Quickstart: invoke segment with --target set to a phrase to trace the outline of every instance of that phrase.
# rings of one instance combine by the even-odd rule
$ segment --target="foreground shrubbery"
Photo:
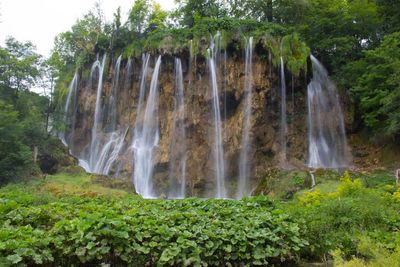
[[[331,193],[324,193],[318,190],[306,193],[299,197],[297,201],[289,204],[288,211],[302,226],[302,235],[310,244],[301,251],[302,258],[315,259],[325,259],[334,253],[337,260],[339,255],[344,258],[350,258],[356,256],[374,260],[378,254],[370,251],[377,251],[378,247],[384,249],[386,254],[390,254],[396,251],[400,251],[400,235],[399,231],[400,223],[400,191],[393,185],[381,185],[376,188],[366,188],[359,179],[351,180],[347,173],[342,178],[337,190]],[[366,238],[372,244],[380,244],[368,249],[369,253],[365,253]]]
[[[107,263],[113,266],[180,265],[237,265],[242,264],[263,265],[294,260],[299,250],[307,244],[300,236],[300,230],[297,224],[281,210],[275,208],[271,201],[265,198],[258,198],[241,201],[188,199],[179,201],[149,200],[145,201],[138,198],[114,197],[65,197],[54,201],[50,198],[42,201],[25,192],[7,191],[0,194],[1,207],[0,254],[0,266],[10,266],[16,264],[60,265],[64,266]]]
[[[139,197],[113,189],[108,189],[90,182],[90,176],[68,176],[64,174],[51,177],[45,181],[25,184],[10,185],[0,190],[0,266],[28,265],[53,266],[81,266],[107,264],[114,266],[158,266],[234,265],[282,265],[287,266],[288,262],[303,261],[321,261],[325,259],[334,259],[337,266],[391,266],[398,261],[400,248],[400,189],[394,185],[376,183],[374,188],[366,188],[360,180],[353,180],[347,175],[341,178],[338,188],[325,193],[319,190],[303,193],[290,202],[275,202],[265,197],[248,198],[241,201],[188,199],[172,201],[164,200],[143,200]]]

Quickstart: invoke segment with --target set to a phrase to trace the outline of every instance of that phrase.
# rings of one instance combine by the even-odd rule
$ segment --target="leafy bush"
[[[310,245],[302,249],[302,255],[307,258],[321,257],[335,249],[340,249],[344,256],[348,257],[355,254],[359,243],[360,237],[368,234],[379,233],[379,236],[389,235],[400,226],[399,206],[396,202],[396,196],[384,191],[385,190],[365,188],[359,179],[351,180],[347,173],[341,179],[341,183],[336,191],[332,193],[323,193],[318,190],[304,194],[298,198],[298,201],[289,206],[288,210],[294,218],[297,218],[299,224],[304,224],[302,236],[308,241]]]
[[[5,245],[0,245],[0,262],[5,266],[15,264],[50,264],[55,265],[110,264],[114,266],[177,265],[238,265],[242,264],[263,265],[270,263],[277,264],[295,259],[299,250],[307,244],[300,236],[300,229],[287,214],[276,208],[270,200],[264,197],[252,198],[241,201],[188,199],[179,201],[151,200],[132,200],[132,198],[110,198],[106,197],[86,198],[67,197],[46,204],[33,206],[28,202],[10,199],[10,194],[1,195],[1,202],[13,202],[12,209],[3,209],[0,215],[1,228],[0,243]]]
[[[335,267],[377,267],[394,266],[398,266],[400,261],[400,247],[398,243],[394,250],[387,249],[383,244],[371,239],[368,237],[362,237],[359,244],[357,248],[359,255],[363,256],[363,258],[358,258],[354,257],[348,261],[345,260],[340,250],[336,250],[333,254],[335,262]],[[397,232],[396,236],[399,236],[399,233]]]

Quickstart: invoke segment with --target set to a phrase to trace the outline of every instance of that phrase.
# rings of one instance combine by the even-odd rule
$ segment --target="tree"
[[[348,1],[344,0],[310,0],[308,8],[303,20],[298,28],[303,35],[310,46],[313,53],[326,64],[329,69],[338,70],[350,60],[356,60],[362,58],[362,50],[374,46],[379,34],[378,30],[380,23],[380,19],[378,15],[376,6],[373,1],[361,0]]]
[[[29,42],[22,43],[9,36],[6,40],[6,48],[0,48],[0,83],[4,86],[14,90],[15,93],[22,90],[26,90],[35,84],[36,80],[40,75],[41,56],[36,53],[33,44]]]
[[[186,26],[190,28],[193,27],[195,21],[195,17],[221,18],[227,15],[228,11],[227,6],[224,5],[222,1],[216,0],[177,0],[178,7],[176,11],[175,16],[180,18],[180,23],[182,26]]]
[[[243,1],[239,0],[228,0],[229,8],[229,14],[237,18],[254,19],[258,21],[266,21],[271,22],[273,21],[274,5],[274,1],[270,0],[247,0]]]
[[[378,11],[383,21],[383,29],[385,33],[390,33],[398,31],[400,31],[400,6],[398,1],[396,0],[376,0]]]
[[[91,11],[84,15],[83,19],[79,19],[71,28],[71,30],[60,34],[56,37],[53,52],[58,54],[63,60],[65,65],[82,66],[90,61],[99,50],[105,50],[108,48],[108,44],[99,45],[104,34],[104,30],[101,12],[97,10],[97,14]]]
[[[10,181],[8,180],[19,178],[25,174],[31,162],[31,152],[28,146],[24,145],[21,141],[23,131],[22,126],[18,119],[19,115],[12,105],[7,104],[3,101],[0,100],[0,176],[0,184]]]
[[[136,0],[129,13],[129,21],[130,29],[135,32],[139,34],[142,34],[145,28],[146,30],[147,27],[149,22],[150,10],[150,1],[146,0]]]
[[[360,101],[360,107],[363,113],[363,117],[365,125],[371,128],[374,132],[379,133],[383,132],[389,135],[400,136],[400,32],[396,32],[385,37],[381,45],[377,49],[365,52],[365,58],[355,63],[353,69],[362,70],[363,74],[359,76],[358,80],[352,89],[352,92],[356,100]]]
[[[149,27],[152,29],[157,28],[161,28],[165,27],[165,22],[167,18],[168,14],[168,12],[164,11],[158,3],[154,3],[152,9],[151,13],[149,17]]]

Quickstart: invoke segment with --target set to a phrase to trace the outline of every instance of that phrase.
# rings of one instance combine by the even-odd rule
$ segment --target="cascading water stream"
[[[249,195],[251,190],[249,181],[250,171],[250,160],[249,156],[251,144],[250,132],[251,124],[251,116],[252,110],[251,106],[252,102],[252,86],[253,80],[252,61],[253,37],[250,37],[247,43],[245,51],[245,74],[244,91],[245,99],[243,129],[242,135],[240,155],[239,162],[239,179],[238,186],[236,194],[236,198],[240,199],[241,198]]]
[[[172,139],[170,147],[170,159],[169,174],[170,186],[168,196],[168,198],[185,198],[186,176],[186,143],[185,120],[185,110],[183,77],[181,61],[179,58],[175,58],[175,101],[172,134]]]
[[[213,123],[213,148],[212,146],[214,165],[215,169],[216,187],[216,198],[226,198],[225,177],[224,155],[222,139],[221,122],[220,104],[217,80],[216,63],[216,56],[218,53],[217,49],[219,47],[214,45],[214,39],[212,39],[211,45],[208,51],[209,55],[208,60],[208,66],[209,64],[211,82],[212,96]],[[217,39],[219,41],[219,34],[216,35]]]
[[[129,58],[125,69],[125,75],[124,86],[123,84],[124,89],[126,89],[130,88],[132,79],[132,60],[133,59]]]
[[[280,58],[281,72],[280,74],[281,78],[281,116],[280,135],[281,157],[280,159],[283,163],[287,161],[287,111],[286,104],[287,106],[286,99],[286,84],[285,77],[284,62],[282,57]]]
[[[142,72],[140,84],[139,95],[136,118],[134,130],[134,136],[138,136],[141,131],[142,127],[142,123],[141,118],[142,120],[144,110],[143,109],[145,93],[146,85],[146,81],[148,73],[150,56],[149,54],[143,54],[142,57]]]
[[[97,59],[92,66],[89,78],[89,89],[92,85],[92,80],[95,73],[98,72],[98,79],[96,95],[96,103],[92,131],[92,137],[88,154],[83,154],[79,160],[80,164],[86,171],[99,174],[109,175],[115,162],[123,146],[127,130],[123,131],[117,130],[117,113],[116,109],[118,97],[121,56],[118,58],[115,65],[112,81],[112,90],[107,104],[108,108],[105,108],[101,102],[103,90],[103,76],[106,60],[106,56],[104,56],[101,64]],[[104,118],[106,118],[104,128],[103,126]]]
[[[92,68],[98,69],[98,74],[99,72],[98,79],[95,109],[93,125],[92,129],[91,142],[89,154],[89,159],[88,164],[90,171],[93,171],[98,159],[98,153],[101,135],[102,121],[103,114],[102,109],[101,97],[103,89],[103,74],[105,66],[106,60],[106,55],[104,55],[101,65],[97,60],[94,64]]]
[[[120,55],[116,61],[113,73],[112,84],[112,90],[111,95],[109,99],[109,110],[107,115],[108,117],[107,121],[108,131],[110,132],[114,132],[117,128],[117,105],[119,86],[120,75],[121,55]]]
[[[128,127],[123,132],[115,131],[111,133],[106,143],[102,147],[99,158],[97,162],[93,172],[98,174],[109,175],[112,167],[116,162],[121,151],[123,147],[125,138],[128,131]]]
[[[143,114],[143,118],[139,117],[136,118],[136,122],[135,133],[133,141],[134,159],[134,173],[133,178],[136,192],[145,198],[155,198],[155,195],[152,178],[155,160],[154,156],[155,149],[158,145],[159,141],[159,130],[158,107],[158,78],[161,62],[161,56],[159,56],[154,69],[150,86],[150,90],[148,95],[144,112],[138,111],[138,117]],[[142,76],[143,88],[141,84],[140,98],[144,99],[144,84],[145,76]],[[146,65],[148,64],[148,58],[143,57]],[[143,75],[147,72],[147,66],[144,67]],[[138,106],[138,108],[142,108],[143,104]],[[139,101],[139,103],[143,103],[143,100]]]
[[[308,106],[308,166],[312,168],[330,168],[335,169],[348,167],[350,158],[347,143],[343,115],[334,83],[330,79],[326,70],[322,65],[315,57],[311,55],[311,59],[313,68],[313,77],[307,88]]]
[[[78,86],[79,77],[77,72],[75,72],[74,76],[69,86],[69,89],[64,110],[64,121],[66,124],[64,132],[61,137],[62,142],[66,145],[68,145],[71,151],[75,150],[74,149],[74,135],[76,119],[77,108]]]
[[[224,80],[223,86],[224,92],[224,102],[223,100],[224,106],[224,121],[226,124],[227,116],[227,81],[228,77],[227,64],[227,52],[225,48],[224,53],[224,74],[223,72]],[[225,131],[226,134],[226,129],[224,129]]]
[[[310,189],[312,192],[315,188],[316,184],[315,180],[314,171],[309,171],[310,176],[311,180],[311,185]]]
[[[109,98],[108,105],[108,109],[106,124],[106,133],[101,133],[105,138],[104,144],[101,145],[101,149],[94,166],[92,166],[92,172],[105,175],[109,175],[112,169],[123,146],[126,134],[128,129],[121,131],[117,129],[117,106],[120,76],[120,72],[121,56],[119,56],[115,64],[112,81],[112,89],[111,94]]]

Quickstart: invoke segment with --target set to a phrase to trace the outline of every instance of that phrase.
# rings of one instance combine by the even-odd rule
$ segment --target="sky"
[[[12,36],[19,41],[31,41],[37,48],[38,53],[45,56],[49,56],[55,36],[64,31],[68,31],[75,22],[95,6],[95,4],[98,0],[0,0],[0,44],[2,47],[7,36]],[[106,21],[112,21],[114,12],[120,5],[124,23],[130,9],[135,0],[100,0],[101,6],[105,16]],[[166,10],[171,10],[174,6],[174,0],[155,0]]]

